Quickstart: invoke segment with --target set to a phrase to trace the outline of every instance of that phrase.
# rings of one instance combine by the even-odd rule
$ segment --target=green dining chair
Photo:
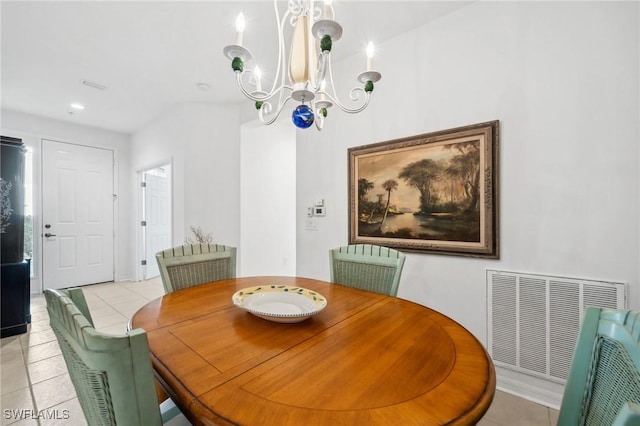
[[[165,291],[167,293],[204,283],[236,277],[236,248],[218,244],[186,244],[156,253],[156,257]]]
[[[169,400],[162,404],[166,411],[162,411],[158,403],[146,332],[140,328],[128,332],[123,336],[114,336],[101,333],[94,328],[82,290],[76,289],[58,291],[47,288],[45,295],[51,327],[56,336],[85,417],[89,425],[129,425],[133,426],[160,425],[181,414],[179,409]]]
[[[620,310],[586,307],[561,405],[558,426],[589,425],[640,425],[640,311]]]
[[[393,296],[397,295],[400,278],[406,256],[397,250],[381,246],[366,244],[357,244],[340,247],[330,250],[331,282],[360,289]]]

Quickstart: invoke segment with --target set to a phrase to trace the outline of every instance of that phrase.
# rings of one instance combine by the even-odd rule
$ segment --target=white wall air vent
[[[487,270],[488,318],[488,350],[492,357],[496,366],[524,374],[516,378],[510,374],[509,381],[527,381],[527,376],[535,376],[537,383],[541,380],[564,385],[567,379],[584,308],[587,305],[611,308],[624,308],[626,304],[626,285],[621,283],[520,273],[492,270]],[[526,388],[533,383],[522,383],[522,388]],[[501,370],[497,368],[499,385]]]

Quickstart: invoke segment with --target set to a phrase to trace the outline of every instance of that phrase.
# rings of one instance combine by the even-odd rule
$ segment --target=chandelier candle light
[[[236,75],[238,85],[242,93],[254,102],[261,122],[268,125],[276,121],[288,100],[293,99],[301,103],[294,110],[292,114],[293,123],[299,128],[306,129],[315,123],[318,130],[322,129],[329,108],[335,105],[344,112],[351,113],[361,112],[368,106],[375,82],[380,81],[381,73],[372,70],[372,60],[374,52],[373,43],[369,42],[366,51],[367,55],[366,70],[358,75],[357,80],[364,86],[352,88],[349,94],[353,105],[352,109],[341,103],[336,94],[331,68],[330,54],[334,42],[338,41],[342,34],[342,27],[334,20],[335,16],[331,0],[324,0],[322,8],[314,6],[314,0],[288,0],[288,8],[281,20],[276,0],[273,1],[278,31],[278,56],[277,69],[273,84],[269,92],[262,89],[262,71],[256,66],[250,68],[245,66],[253,60],[250,51],[243,46],[243,34],[245,27],[244,13],[239,14],[236,20],[236,35],[235,44],[226,46],[223,50],[224,55],[231,60],[231,65]],[[285,55],[284,28],[287,21],[294,28],[290,43],[288,64]],[[288,67],[288,72],[284,71]]]

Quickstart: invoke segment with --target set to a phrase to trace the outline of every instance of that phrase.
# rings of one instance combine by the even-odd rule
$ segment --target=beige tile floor
[[[0,425],[87,425],[80,407],[55,337],[49,327],[45,301],[43,295],[33,295],[31,304],[32,322],[26,334],[0,339]],[[97,329],[106,333],[123,334],[129,319],[141,306],[163,294],[162,284],[158,278],[147,281],[98,284],[82,287]],[[557,425],[557,411],[497,390],[492,406],[479,424],[483,426],[540,426]]]

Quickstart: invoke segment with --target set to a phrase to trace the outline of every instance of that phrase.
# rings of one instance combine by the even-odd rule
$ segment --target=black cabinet
[[[0,212],[0,252],[1,264],[22,262],[24,256],[24,167],[25,149],[21,139],[1,136],[0,165],[0,183],[1,187]]]
[[[13,335],[25,333],[27,330],[27,324],[31,322],[30,307],[30,260],[26,260],[18,263],[8,264],[1,264],[0,287],[1,292],[0,297],[1,309],[0,313],[1,319],[0,337],[4,338]]]
[[[0,163],[0,247],[1,269],[0,282],[1,313],[1,337],[6,337],[27,332],[27,325],[30,321],[30,260],[24,260],[24,174],[25,150],[24,145],[20,139],[2,136],[1,140]]]

